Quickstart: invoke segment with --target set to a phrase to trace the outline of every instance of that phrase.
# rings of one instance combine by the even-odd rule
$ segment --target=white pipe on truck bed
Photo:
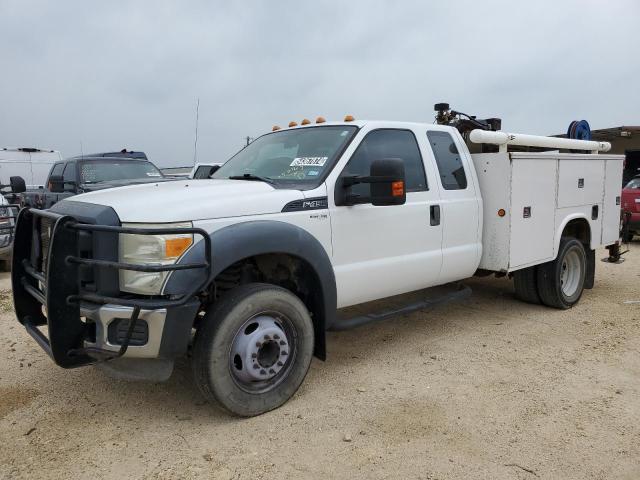
[[[469,139],[474,143],[479,143],[494,144],[504,146],[511,145],[550,148],[580,150],[587,150],[595,152],[601,151],[605,152],[610,150],[611,146],[610,142],[602,142],[581,140],[553,137],[531,135],[498,131],[489,131],[476,129],[470,132]]]

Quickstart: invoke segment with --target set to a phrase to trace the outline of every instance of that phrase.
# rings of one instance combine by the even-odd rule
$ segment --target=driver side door
[[[384,128],[373,130],[366,134],[341,172],[339,176],[354,175],[368,176],[372,160],[391,158],[401,158],[405,167],[406,203],[402,205],[374,206],[369,202],[348,206],[336,206],[330,195],[330,214],[332,229],[333,261],[338,294],[338,308],[344,307],[420,289],[437,284],[442,263],[442,226],[434,214],[439,207],[439,189],[429,187],[423,158],[415,132],[409,129]],[[370,184],[358,184],[351,187],[351,193],[367,198]]]

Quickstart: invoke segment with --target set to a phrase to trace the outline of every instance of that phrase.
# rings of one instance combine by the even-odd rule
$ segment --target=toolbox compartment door
[[[596,205],[602,203],[603,194],[604,160],[589,159],[588,161],[582,161],[575,159],[559,159],[558,184],[558,208],[572,207],[588,205]]]
[[[617,160],[611,159],[605,161],[605,189],[604,196],[602,232],[601,244],[606,245],[612,244],[620,238],[620,220],[622,188],[620,181],[622,175],[624,164],[622,159]]]
[[[510,259],[509,263],[511,270],[553,259],[554,247],[554,234],[557,162],[555,158],[538,158],[534,159],[520,158],[516,161],[512,161]]]

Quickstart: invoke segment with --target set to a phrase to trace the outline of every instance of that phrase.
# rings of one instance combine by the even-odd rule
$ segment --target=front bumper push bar
[[[13,297],[17,318],[29,333],[57,364],[65,368],[70,368],[120,357],[125,354],[141,310],[165,309],[183,306],[206,288],[212,278],[211,241],[207,231],[197,228],[152,228],[148,229],[80,223],[74,217],[45,210],[25,208],[19,212],[16,224],[12,270]],[[205,261],[201,263],[162,265],[141,265],[89,258],[79,246],[94,245],[102,235],[134,234],[146,235],[175,234],[189,233],[203,237],[205,251]],[[144,272],[163,272],[190,269],[205,269],[207,278],[199,284],[194,285],[179,296],[152,296],[143,298],[136,296],[104,295],[81,288],[79,272],[90,270],[95,272],[99,269],[133,270]],[[85,346],[85,341],[91,343],[91,325],[81,314],[81,302],[94,304],[113,305],[132,307],[127,333],[118,351]],[[39,328],[47,325],[48,336]]]

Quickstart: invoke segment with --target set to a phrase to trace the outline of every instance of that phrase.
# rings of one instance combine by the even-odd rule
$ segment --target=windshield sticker
[[[324,166],[329,157],[295,157],[289,166],[320,166],[320,167]]]
[[[310,176],[316,176],[320,173],[319,172],[318,170],[311,170],[307,172],[307,175]]]

